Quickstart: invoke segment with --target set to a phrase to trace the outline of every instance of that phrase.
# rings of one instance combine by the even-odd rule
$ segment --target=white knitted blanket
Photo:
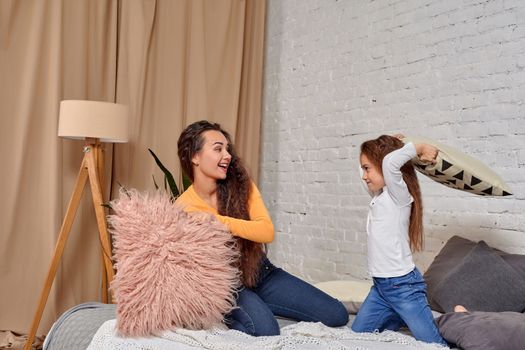
[[[254,337],[234,330],[218,329],[196,331],[183,329],[165,332],[158,337],[144,338],[123,338],[116,335],[115,330],[116,320],[108,320],[101,326],[90,343],[88,350],[166,350],[181,349],[246,350],[251,349],[255,350],[334,349],[342,350],[347,349],[359,350],[386,349],[392,350],[401,349],[419,349],[438,350],[444,348],[436,344],[428,344],[420,342],[409,336],[396,332],[387,331],[380,333],[354,333],[349,327],[331,328],[318,323],[301,322],[283,327],[279,336],[263,337]]]

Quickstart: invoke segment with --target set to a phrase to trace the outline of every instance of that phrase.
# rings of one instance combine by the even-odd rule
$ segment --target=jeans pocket
[[[416,282],[417,284],[417,277],[414,271],[412,271],[407,274],[399,277],[393,278],[392,279],[392,288],[395,289],[399,289],[405,287],[411,288]]]
[[[273,271],[277,269],[277,267],[271,263],[267,257],[266,256],[262,258],[259,271],[259,279],[258,284],[259,284],[265,280]]]

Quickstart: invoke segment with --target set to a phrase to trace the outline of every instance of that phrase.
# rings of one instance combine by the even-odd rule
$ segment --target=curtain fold
[[[207,119],[218,122],[233,135],[252,175],[257,176],[265,0],[151,0],[133,1],[1,0],[0,5],[0,72],[3,82],[0,86],[0,147],[5,165],[0,184],[2,196],[0,240],[0,274],[3,287],[0,294],[0,329],[27,334],[34,313],[83,155],[81,141],[63,140],[57,137],[59,103],[66,98],[117,102],[130,105],[130,143],[106,146],[106,200],[118,196],[118,184],[143,191],[154,189],[152,175],[162,184],[163,177],[147,150],[152,148],[169,169],[179,175],[176,141],[181,131],[190,122]],[[89,189],[87,185],[37,334],[45,334],[53,322],[63,311],[81,302],[100,300],[101,262],[96,222]]]
[[[55,246],[56,240],[82,158],[82,142],[58,139],[57,132],[59,101],[65,99],[85,99],[110,101],[114,100],[116,31],[116,2],[91,1],[2,1],[0,17],[1,21],[0,74],[3,78],[0,87],[1,148],[5,166],[0,183],[3,201],[0,219],[2,230],[0,235],[2,290],[0,297],[0,329],[24,333],[28,331]],[[101,269],[98,236],[89,189],[78,212],[37,334],[46,333],[51,324],[64,309],[80,302],[99,298]]]
[[[255,182],[258,182],[258,177],[260,149],[263,77],[264,40],[266,5],[266,1],[247,1],[245,12],[243,50],[241,78],[241,82],[239,94],[239,102],[237,114],[236,145],[240,151],[240,155],[244,160],[245,164],[249,169],[251,175]]]

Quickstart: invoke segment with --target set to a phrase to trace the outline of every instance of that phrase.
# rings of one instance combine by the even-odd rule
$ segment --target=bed
[[[525,341],[525,256],[506,253],[490,247],[483,241],[476,242],[457,236],[448,240],[425,273],[430,304],[435,313],[438,326],[445,339],[461,349],[521,349]],[[119,338],[114,335],[116,305],[92,302],[78,305],[65,312],[54,324],[44,342],[44,350],[117,349],[222,349],[336,349],[439,349],[439,347],[418,342],[406,332],[384,332],[380,334],[354,334],[349,327],[329,328],[317,323],[298,323],[285,319],[278,319],[282,334],[278,337],[254,338],[232,330],[216,329],[205,331],[192,331],[181,329],[175,332],[166,332],[156,338]],[[342,300],[349,310],[351,323],[366,291],[361,291],[357,299]],[[453,304],[464,304],[469,310],[483,310],[463,313],[452,312]],[[344,294],[337,294],[333,297],[345,298]],[[355,287],[346,289],[356,291]]]
[[[268,339],[251,337],[235,331],[221,329],[210,331],[195,331],[181,330],[177,332],[169,332],[158,338],[119,338],[114,336],[113,331],[115,323],[116,305],[92,302],[78,305],[65,312],[54,324],[44,342],[44,350],[125,349],[179,349],[183,350],[202,349],[330,349],[438,349],[440,347],[416,342],[407,331],[397,332],[384,332],[380,334],[356,334],[346,327],[332,329],[316,323],[298,323],[285,319],[278,319],[282,332],[281,336]],[[474,312],[460,313],[450,312],[437,317],[438,328],[446,339],[458,344],[458,349],[521,349],[525,338],[525,314],[515,312]],[[350,315],[350,325],[356,315]]]
[[[314,349],[390,349],[394,350],[425,349],[441,349],[441,347],[419,342],[406,333],[398,332],[384,332],[380,334],[363,334],[353,333],[348,327],[330,328],[318,323],[296,322],[286,319],[278,318],[282,334],[276,337],[252,337],[236,331],[219,328],[213,330],[201,331],[180,330],[175,332],[166,332],[159,337],[153,338],[124,338],[116,337],[113,332],[115,324],[116,306],[111,304],[104,304],[92,302],[78,305],[65,312],[55,323],[49,333],[44,343],[44,350],[125,349],[179,349],[183,350],[198,349]],[[350,315],[350,324],[356,315]]]

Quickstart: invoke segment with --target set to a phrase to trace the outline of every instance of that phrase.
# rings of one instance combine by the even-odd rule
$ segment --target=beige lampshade
[[[98,138],[102,142],[114,142],[119,143],[128,142],[129,138],[128,127],[128,122],[129,108],[124,105],[108,102],[77,100],[63,100],[60,105],[58,136],[73,139]]]

